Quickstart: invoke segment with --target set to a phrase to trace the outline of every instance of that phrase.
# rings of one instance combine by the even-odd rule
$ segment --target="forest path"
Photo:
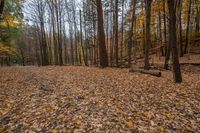
[[[8,67],[0,68],[0,132],[49,132],[102,132],[106,131],[115,132],[144,132],[148,133],[165,132],[200,132],[200,74],[184,73],[183,76],[184,80],[182,84],[174,84],[172,80],[172,76],[171,72],[163,72],[163,76],[159,78],[147,75],[136,73],[129,73],[127,69],[118,69],[108,68],[104,69],[84,67],[76,67],[68,66],[66,67]]]

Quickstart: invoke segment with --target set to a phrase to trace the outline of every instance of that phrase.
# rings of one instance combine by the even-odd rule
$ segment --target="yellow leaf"
[[[166,117],[171,120],[172,119],[174,119],[174,116],[172,114],[168,113],[167,115],[166,113]]]
[[[0,127],[0,133],[4,133],[4,128],[1,124]]]
[[[132,120],[130,119],[126,121],[126,124],[128,128],[133,128],[134,124]]]
[[[52,133],[57,133],[56,129],[54,129],[53,128]]]
[[[160,127],[160,132],[164,132],[164,128],[162,127]]]

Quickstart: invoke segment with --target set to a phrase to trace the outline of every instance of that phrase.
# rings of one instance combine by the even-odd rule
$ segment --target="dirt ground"
[[[108,68],[104,69],[84,67],[74,67],[70,66],[60,67],[53,67],[6,67],[0,68],[0,132],[10,133],[37,132],[42,132],[46,133],[50,132],[55,133],[73,132],[78,133],[87,132],[107,132],[116,133],[120,132],[149,133],[158,133],[162,132],[173,133],[179,133],[200,132],[200,73],[192,72],[193,68],[189,66],[183,69],[183,84],[174,84],[171,71],[164,71],[161,78],[151,76],[137,73],[129,73],[127,69],[118,69]],[[197,67],[193,70],[199,70]]]

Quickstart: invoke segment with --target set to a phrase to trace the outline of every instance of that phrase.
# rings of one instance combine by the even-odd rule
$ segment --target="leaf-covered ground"
[[[109,132],[113,133],[122,132],[149,133],[172,132],[177,133],[200,132],[200,74],[186,72],[183,74],[184,82],[181,84],[174,84],[172,80],[172,74],[168,71],[162,73],[162,77],[160,78],[137,73],[129,73],[127,69],[115,69],[109,68],[105,69],[81,67],[73,67],[68,66],[64,67],[9,67],[0,68],[0,132],[16,133],[25,132],[51,132],[55,133],[70,132]]]

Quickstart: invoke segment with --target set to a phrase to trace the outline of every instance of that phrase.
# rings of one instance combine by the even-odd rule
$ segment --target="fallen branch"
[[[200,63],[191,63],[187,62],[189,63],[180,63],[180,65],[191,65],[196,66],[200,66]]]
[[[160,77],[161,77],[161,71],[157,70],[146,70],[138,68],[132,68],[128,70],[130,71],[128,72],[138,72],[146,74],[149,74],[153,76]]]

